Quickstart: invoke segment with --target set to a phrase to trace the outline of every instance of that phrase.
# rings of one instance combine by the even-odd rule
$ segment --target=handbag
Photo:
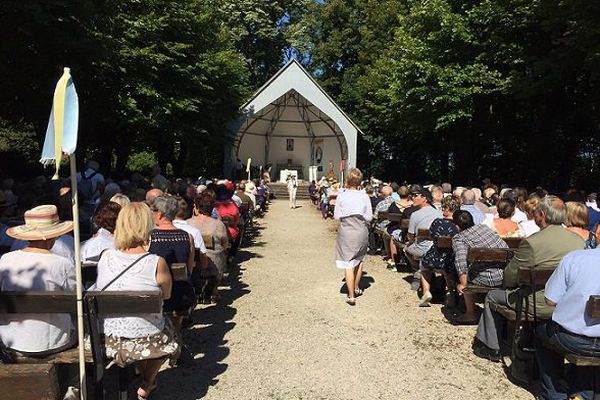
[[[516,312],[516,324],[511,353],[511,364],[509,370],[510,375],[513,379],[521,384],[526,385],[536,379],[538,374],[535,356],[534,334],[533,329],[537,322],[537,314],[535,304],[535,288],[534,291],[534,317],[533,321],[523,320],[521,318],[523,310],[528,311],[529,299],[521,287],[518,296],[518,300]]]

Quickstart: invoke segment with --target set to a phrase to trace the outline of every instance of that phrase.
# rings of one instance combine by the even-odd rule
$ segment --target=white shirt
[[[240,197],[234,194],[231,199],[235,203],[238,208],[241,207],[242,203],[242,201]]]
[[[513,217],[512,215],[511,220],[517,223],[520,223],[524,221],[527,221],[527,214],[521,210],[517,207],[515,207],[515,211]]]
[[[536,224],[534,220],[526,220],[519,223],[519,224],[521,228],[524,232],[525,237],[528,237],[541,230],[537,224]]]
[[[201,254],[206,254],[207,251],[203,240],[201,231],[198,229],[188,224],[189,223],[185,220],[174,219],[173,223],[176,228],[184,230],[188,233],[193,237],[194,243],[195,248],[199,250]]]
[[[81,244],[80,255],[82,261],[91,258],[98,256],[106,249],[114,249],[114,238],[112,234],[108,231],[103,228],[100,228],[95,236],[86,241]]]
[[[17,250],[3,255],[0,259],[0,291],[72,291],[75,287],[75,269],[72,261],[60,256],[49,253],[39,253]],[[70,342],[72,327],[70,314],[0,314],[0,339],[5,345],[18,351],[34,353],[57,349],[66,345]]]
[[[56,240],[53,246],[50,250],[51,253],[64,257],[73,262],[74,262],[74,241],[73,237],[69,234],[65,234],[56,238]],[[24,240],[15,240],[11,247],[11,251],[21,250],[28,246],[29,246],[29,242]]]
[[[290,190],[296,188],[297,188],[297,181],[295,177],[293,175],[287,182],[287,189]]]
[[[366,222],[370,222],[373,219],[371,202],[367,194],[362,190],[352,190],[340,189],[338,193],[334,210],[334,219],[339,219],[353,215],[358,215],[363,216]]]

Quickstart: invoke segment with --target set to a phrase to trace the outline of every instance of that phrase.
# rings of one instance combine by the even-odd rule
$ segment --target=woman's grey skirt
[[[359,215],[352,215],[341,219],[336,244],[336,267],[342,269],[347,269],[356,267],[362,262],[367,252],[368,238],[368,226],[364,218]]]

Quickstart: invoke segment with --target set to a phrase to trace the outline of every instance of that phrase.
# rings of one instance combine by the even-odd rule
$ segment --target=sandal
[[[346,299],[346,303],[349,305],[353,306],[357,303],[356,302],[355,298],[353,298],[347,297]]]
[[[363,290],[361,289],[355,289],[354,294],[355,292],[355,297],[358,297],[362,295],[363,294]]]
[[[156,383],[151,383],[143,381],[142,382],[137,391],[137,400],[147,400],[150,396],[155,389],[156,391],[157,385]],[[144,395],[140,394],[140,390],[144,392],[145,393]]]

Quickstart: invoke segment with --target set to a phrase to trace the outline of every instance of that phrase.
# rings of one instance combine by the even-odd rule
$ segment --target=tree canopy
[[[600,134],[599,130],[600,4],[575,0],[503,0],[499,1],[413,0],[219,0],[197,1],[134,0],[28,1],[5,0],[0,6],[0,34],[5,44],[0,50],[1,94],[4,106],[0,114],[3,141],[15,141],[21,159],[27,159],[43,139],[53,88],[63,66],[71,66],[81,103],[80,156],[98,158],[104,168],[123,173],[133,153],[143,154],[140,160],[153,156],[163,167],[169,162],[177,175],[221,172],[226,124],[236,116],[243,101],[293,56],[299,59],[364,132],[359,143],[359,165],[371,173],[388,178],[425,181],[449,180],[477,185],[485,178],[505,182],[561,188],[573,183],[588,187],[599,184]],[[0,161],[0,168],[6,169],[7,161]]]

